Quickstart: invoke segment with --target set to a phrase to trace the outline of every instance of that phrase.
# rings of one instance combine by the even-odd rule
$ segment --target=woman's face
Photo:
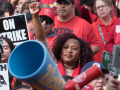
[[[76,63],[78,60],[80,56],[80,45],[78,40],[71,38],[72,39],[68,39],[64,44],[62,48],[61,58],[65,64],[73,65],[76,64]]]
[[[8,44],[4,39],[3,42],[3,54],[1,60],[3,63],[7,63],[8,61],[9,56],[11,52],[11,50]]]
[[[96,11],[99,18],[103,18],[108,16],[109,14],[110,16],[111,8],[112,10],[111,6],[105,3],[101,0],[97,0],[96,3]]]

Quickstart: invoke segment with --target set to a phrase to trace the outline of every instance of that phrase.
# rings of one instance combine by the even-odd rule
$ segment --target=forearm
[[[44,41],[46,37],[45,34],[44,30],[41,23],[39,19],[39,17],[36,13],[35,15],[32,15],[33,20],[32,18],[33,22],[35,35],[37,39],[37,40],[42,41]]]
[[[91,46],[92,51],[94,55],[98,53],[100,51],[100,47],[96,46]]]

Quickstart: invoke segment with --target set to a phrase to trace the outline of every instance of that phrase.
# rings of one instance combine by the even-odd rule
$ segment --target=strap
[[[100,33],[102,40],[105,46],[105,44],[106,43],[102,32],[100,25],[98,25],[98,26]]]

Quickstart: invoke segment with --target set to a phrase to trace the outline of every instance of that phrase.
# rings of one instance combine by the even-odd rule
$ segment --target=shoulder
[[[95,22],[91,24],[94,30],[98,29],[98,24],[99,23]]]
[[[87,21],[79,17],[75,16],[74,18],[76,22],[77,23],[78,23],[80,27],[88,28],[92,28],[92,25]]]
[[[120,24],[120,18],[117,18],[114,24]]]

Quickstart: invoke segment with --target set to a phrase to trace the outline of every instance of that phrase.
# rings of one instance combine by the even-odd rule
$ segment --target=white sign
[[[0,18],[0,28],[1,26],[0,32],[0,36],[7,37],[10,39],[11,39],[11,40],[14,44],[15,45],[21,44],[20,43],[30,39],[29,36],[27,25],[27,23],[26,18],[24,14],[21,14],[21,15],[6,17]]]
[[[10,90],[9,83],[8,69],[8,67],[7,63],[0,63],[0,90]]]

